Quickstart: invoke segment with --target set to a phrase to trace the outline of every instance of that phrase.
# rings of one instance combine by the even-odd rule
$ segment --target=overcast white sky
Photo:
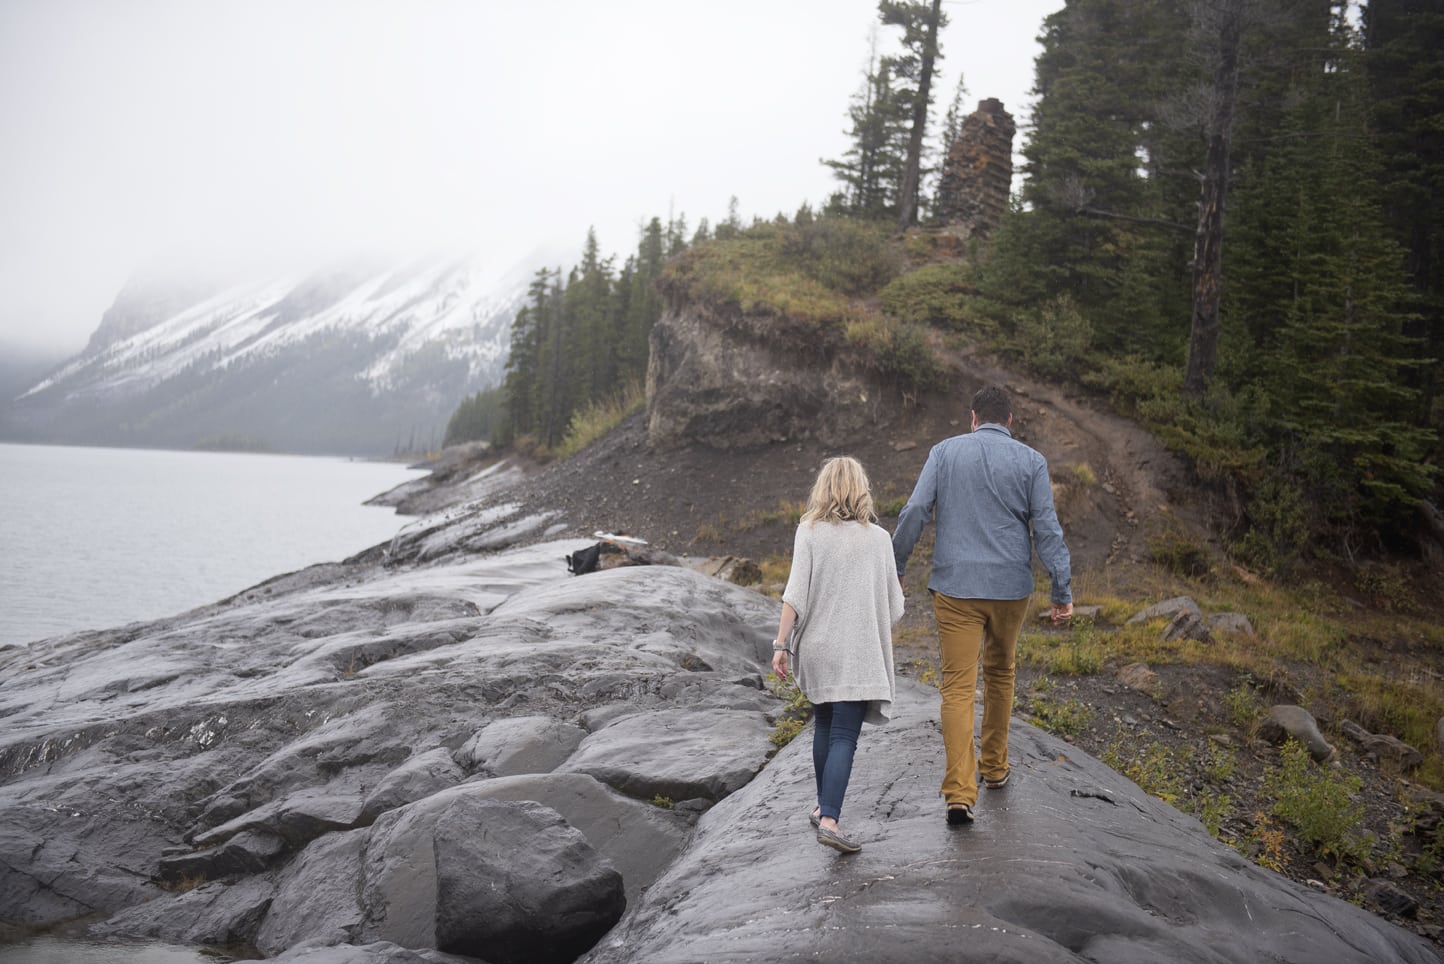
[[[604,250],[623,253],[634,247],[639,220],[671,211],[718,221],[736,195],[745,220],[822,202],[836,185],[818,158],[842,155],[849,97],[860,87],[876,0],[331,0],[0,0],[0,347],[78,351],[134,267],[179,253],[200,262],[327,256],[382,245],[411,250],[462,243],[507,266],[542,244],[576,243],[595,224]],[[949,17],[935,105],[939,124],[961,70],[969,90],[969,107],[992,95],[1024,122],[1041,20],[1064,0],[944,0]],[[892,28],[878,32],[884,46],[895,42]]]

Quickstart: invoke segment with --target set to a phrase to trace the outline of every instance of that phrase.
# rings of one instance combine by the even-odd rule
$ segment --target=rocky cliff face
[[[880,403],[880,388],[844,359],[823,331],[810,338],[779,338],[775,319],[749,318],[736,306],[717,307],[669,294],[665,310],[652,332],[646,384],[649,443],[655,447],[671,448],[692,443],[720,448],[742,447],[789,439],[841,437],[869,424],[877,425],[886,409]]]

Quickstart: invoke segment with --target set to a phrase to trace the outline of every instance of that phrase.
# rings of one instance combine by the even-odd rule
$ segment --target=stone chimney
[[[988,98],[980,101],[978,109],[964,120],[946,158],[938,198],[939,215],[947,231],[966,241],[973,238],[986,239],[997,226],[1008,207],[1012,176],[1012,147],[1016,124],[999,99]]]

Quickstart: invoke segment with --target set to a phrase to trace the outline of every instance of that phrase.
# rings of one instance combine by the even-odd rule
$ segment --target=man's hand
[[[1072,617],[1073,613],[1073,605],[1071,602],[1064,604],[1053,604],[1051,608],[1051,619],[1054,624],[1058,624],[1066,621]]]

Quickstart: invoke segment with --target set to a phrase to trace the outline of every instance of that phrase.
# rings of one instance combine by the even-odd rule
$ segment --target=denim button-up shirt
[[[909,501],[902,511],[892,542],[898,573],[902,573],[923,527],[936,512],[937,531],[929,589],[957,599],[1023,599],[1033,592],[1032,554],[1034,546],[1051,579],[1051,602],[1061,605],[1071,602],[1070,556],[1055,510],[1046,460],[1041,454],[1013,438],[1006,426],[985,422],[972,433],[946,439],[932,448]]]

